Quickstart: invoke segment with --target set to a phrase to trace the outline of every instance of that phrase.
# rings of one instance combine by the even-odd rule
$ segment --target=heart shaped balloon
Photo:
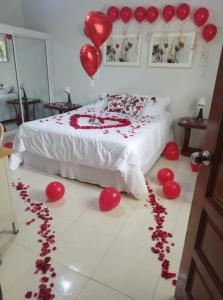
[[[109,188],[105,188],[101,193],[99,199],[99,204],[101,211],[109,211],[116,207],[120,203],[121,197],[121,196],[118,190],[112,187],[107,187]]]
[[[92,41],[94,45],[98,48],[108,39],[112,31],[112,21],[110,17],[100,12],[89,12],[85,19],[84,28],[85,33]]]
[[[102,53],[100,49],[88,44],[87,44],[83,46],[80,51],[80,59],[81,63],[87,74],[91,77],[96,73],[101,64],[102,60]]]

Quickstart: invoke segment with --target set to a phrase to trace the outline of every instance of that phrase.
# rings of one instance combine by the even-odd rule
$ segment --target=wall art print
[[[7,49],[6,40],[4,36],[0,36],[0,62],[8,62],[8,56]]]
[[[124,35],[112,35],[105,44],[104,47],[104,56],[103,54],[104,60],[104,65],[111,66],[140,66],[141,54],[141,44],[142,38],[140,34],[128,34]]]
[[[191,32],[187,33],[156,33],[152,35],[150,42],[149,48],[148,67],[158,67],[179,68],[190,68],[192,64],[193,53],[193,49],[196,35],[195,32]]]

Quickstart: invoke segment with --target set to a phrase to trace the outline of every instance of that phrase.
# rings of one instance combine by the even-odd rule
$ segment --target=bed
[[[8,93],[6,94],[0,94],[0,122],[10,120],[15,119],[15,113],[12,109],[11,106],[6,102],[9,100],[17,99],[19,97],[14,93]]]
[[[170,114],[166,111],[161,115],[156,117],[146,116],[134,118],[126,117],[119,113],[111,113],[102,111],[100,107],[89,105],[74,111],[51,117],[26,123],[20,126],[19,130],[14,142],[14,150],[15,154],[11,156],[11,169],[17,168],[19,163],[31,166],[52,174],[57,174],[68,178],[99,185],[103,187],[112,186],[122,191],[133,194],[138,200],[146,197],[147,191],[144,176],[160,156],[167,142],[172,139],[171,125],[172,121]],[[96,129],[88,129],[90,117],[94,115],[94,122],[89,126],[96,126]],[[104,119],[99,121],[97,117]],[[128,120],[126,124],[122,123]]]

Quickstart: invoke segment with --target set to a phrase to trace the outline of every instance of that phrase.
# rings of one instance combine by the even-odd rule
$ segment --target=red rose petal
[[[32,293],[33,292],[29,291],[25,294],[25,298],[28,299],[30,299],[32,297]]]

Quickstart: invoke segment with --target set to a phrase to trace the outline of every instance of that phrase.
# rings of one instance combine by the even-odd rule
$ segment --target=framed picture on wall
[[[141,42],[142,40],[141,35],[133,34],[127,34],[125,35],[112,35],[107,41],[104,46],[103,61],[104,65],[111,66],[140,66],[141,52]]]
[[[8,58],[7,47],[6,40],[4,36],[0,36],[0,62],[8,62]]]
[[[193,48],[196,35],[194,31],[189,33],[165,33],[153,34],[150,41],[149,49],[148,66],[151,67],[158,67],[179,68],[190,68],[192,64],[193,52]]]

